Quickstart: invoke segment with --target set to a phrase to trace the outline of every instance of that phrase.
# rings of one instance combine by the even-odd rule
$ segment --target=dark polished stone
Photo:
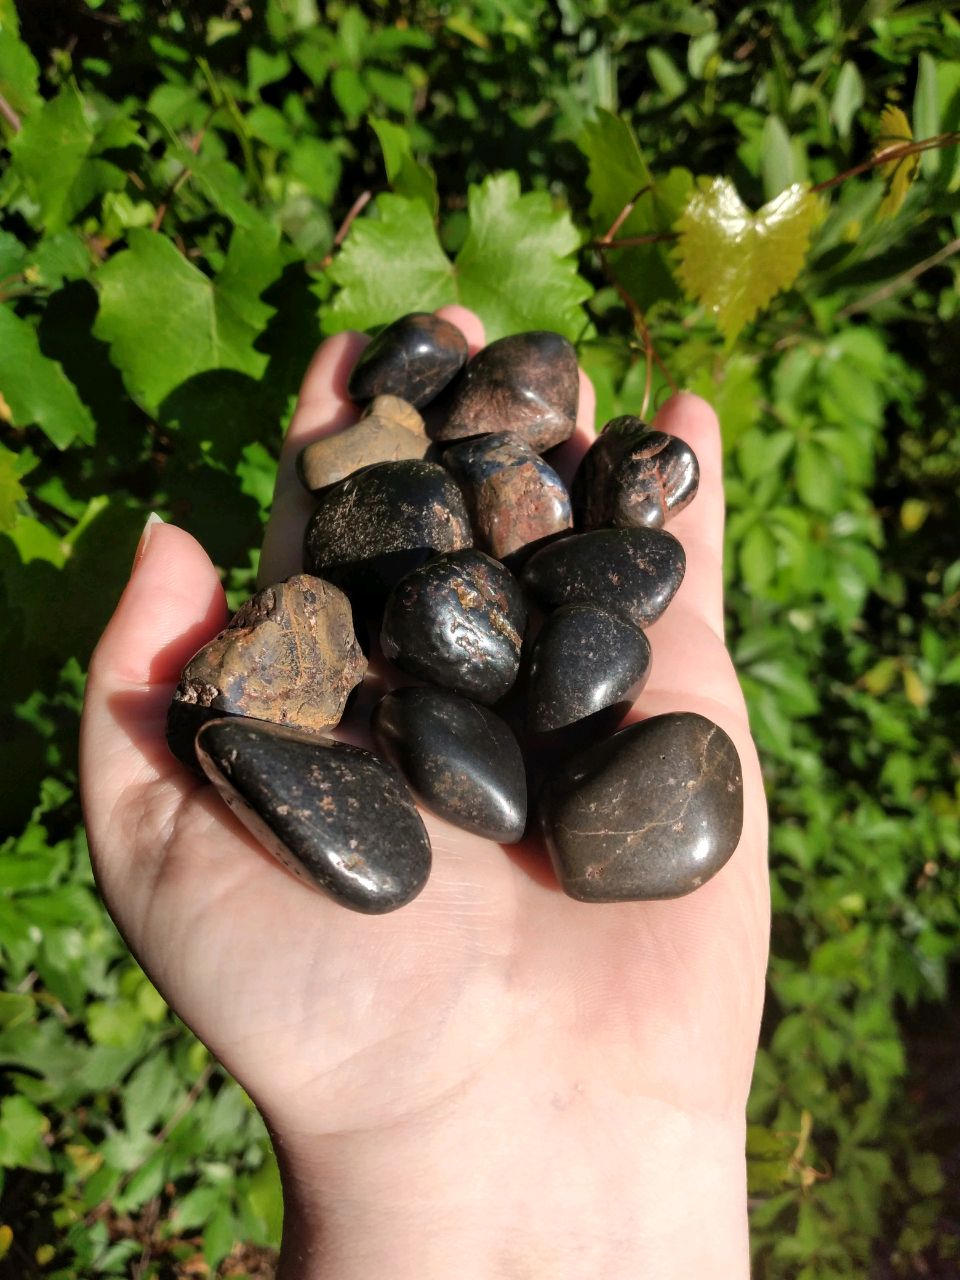
[[[478,437],[453,445],[443,454],[443,463],[459,481],[470,513],[476,544],[498,559],[505,560],[521,555],[572,526],[570,497],[560,477],[538,454],[517,435],[502,432]]]
[[[500,339],[485,347],[472,359],[445,396],[436,421],[428,423],[428,431],[436,441],[449,441],[496,432],[512,432],[540,453],[568,439],[575,429],[579,395],[579,378],[575,348],[561,335],[547,331],[531,331]]]
[[[528,679],[528,727],[538,732],[552,731],[580,721],[608,708],[621,707],[623,711],[638,695],[650,672],[650,644],[642,631],[621,616],[593,605],[564,605],[546,619],[533,648]]]
[[[420,802],[456,826],[502,843],[514,843],[522,837],[526,823],[527,797],[523,757],[512,731],[495,713],[445,689],[407,686],[386,695],[376,707],[372,722],[375,741],[386,756],[401,771]]]
[[[378,602],[400,578],[436,554],[472,545],[469,517],[458,486],[446,470],[433,462],[409,460],[376,464],[360,470],[324,490],[307,525],[304,547],[304,566],[307,572],[318,574],[342,587],[354,600]]]
[[[573,603],[595,604],[623,615],[639,627],[649,626],[663,613],[682,581],[685,568],[685,556],[681,543],[665,530],[641,528],[637,529],[604,529],[573,535],[550,544],[534,554],[526,564],[521,575],[523,586],[547,610]]]
[[[674,898],[695,890],[720,870],[736,849],[742,829],[743,807],[741,764],[734,743],[718,725],[695,713],[660,715],[630,726],[573,758],[550,778],[540,798],[541,825],[554,868],[564,892],[582,901],[605,902]]]
[[[695,497],[699,482],[699,465],[694,451],[682,439],[651,429],[640,418],[625,416],[611,420],[582,459],[571,488],[577,528],[592,529],[604,526],[660,528],[673,515],[684,509]]]
[[[183,669],[168,716],[167,733],[171,750],[185,763],[195,768],[194,740],[200,725],[213,716],[240,715],[314,731],[338,724],[349,695],[363,677],[367,666],[354,632],[350,603],[344,594],[328,582],[303,573],[261,590],[241,607],[225,629],[195,654]]]
[[[234,718],[209,722],[198,734],[197,753],[204,770],[230,808],[257,840],[296,876],[344,906],[363,913],[378,914],[394,910],[412,900],[425,886],[431,866],[431,843],[409,791],[399,773],[365,750],[306,733],[252,720]]]
[[[315,493],[369,465],[411,459],[423,459],[432,446],[424,431],[418,434],[401,422],[366,414],[355,424],[307,444],[297,456],[297,474],[306,489]]]
[[[355,400],[364,401],[386,394],[398,396],[419,408],[428,403],[450,382],[468,360],[468,346],[465,336],[455,325],[433,314],[415,312],[404,316],[390,324],[374,337],[361,354],[350,376],[347,393]]]
[[[494,703],[510,689],[517,675],[527,610],[519,584],[502,564],[479,551],[463,550],[437,558],[400,581],[386,601],[380,642],[385,656],[411,675],[450,688],[482,703]]]

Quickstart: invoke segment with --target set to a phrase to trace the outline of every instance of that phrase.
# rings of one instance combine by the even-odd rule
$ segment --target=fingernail
[[[148,517],[139,541],[135,555],[131,572],[135,572],[142,560],[147,548],[150,539],[156,527],[165,523],[157,513],[151,512]]]

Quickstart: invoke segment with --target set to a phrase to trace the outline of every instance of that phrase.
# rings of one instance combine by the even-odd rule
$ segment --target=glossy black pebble
[[[527,797],[522,753],[511,730],[495,713],[452,692],[435,688],[405,687],[385,695],[374,712],[372,724],[376,744],[405,777],[420,802],[456,826],[501,843],[514,843],[522,837],[526,823]]]
[[[574,535],[550,544],[534,554],[522,570],[521,581],[534,599],[547,609],[574,603],[594,604],[622,615],[639,627],[646,627],[661,616],[682,582],[685,569],[685,557],[682,545],[674,536],[663,530],[640,528],[636,529],[603,529]]]
[[[540,797],[540,821],[556,875],[567,895],[588,903],[675,898],[697,889],[721,869],[735,851],[742,831],[743,809],[741,764],[734,743],[718,725],[695,713],[673,713],[633,724],[581,753],[554,773]]]
[[[625,416],[610,420],[581,461],[571,487],[577,529],[591,529],[604,526],[660,528],[694,499],[699,485],[699,465],[694,451],[682,439],[650,428],[638,417]]]
[[[569,438],[575,429],[579,396],[579,376],[575,349],[563,336],[550,331],[530,331],[502,338],[482,349],[469,363],[438,405],[436,420],[428,423],[428,432],[435,441],[450,441],[495,432],[510,432],[519,436],[539,454]]]
[[[562,607],[546,619],[532,651],[528,681],[528,727],[540,733],[559,729],[609,708],[627,705],[638,695],[650,672],[650,644],[642,631],[626,619],[597,606],[571,605]]]
[[[365,750],[297,730],[243,718],[210,721],[197,734],[197,754],[203,768],[227,804],[262,845],[299,878],[350,909],[369,914],[387,913],[411,901],[425,886],[432,862],[429,838],[406,785],[397,771]]]
[[[324,490],[308,523],[304,543],[304,569],[341,587],[352,599],[381,599],[395,582],[435,554],[471,546],[472,534],[469,517],[456,481],[439,465],[420,460],[404,460],[367,466]]]
[[[488,555],[474,550],[463,550],[439,557],[408,575],[398,583],[386,601],[380,642],[385,656],[411,675],[452,689],[485,704],[494,703],[511,688],[517,677],[527,610],[521,589],[509,570]]]
[[[355,400],[362,402],[383,394],[397,395],[418,408],[428,404],[451,380],[468,360],[467,339],[455,325],[431,313],[410,313],[388,325],[366,347],[355,365],[348,382],[348,394]]]

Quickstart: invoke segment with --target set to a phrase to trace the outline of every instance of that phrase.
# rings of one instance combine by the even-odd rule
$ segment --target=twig
[[[953,145],[960,143],[960,132],[950,132],[885,148],[876,152],[866,160],[857,165],[811,187],[810,191],[815,193],[827,190],[845,181],[880,165],[891,163],[908,156]]]
[[[928,270],[935,267],[960,251],[960,237],[957,237],[939,250],[862,298],[845,306],[838,311],[838,317],[845,317],[867,310],[874,305],[887,299]]]
[[[318,264],[310,264],[310,270],[326,270],[332,262],[336,252],[342,245],[354,221],[373,197],[373,190],[364,190],[356,199],[348,211],[334,237],[330,250]]]
[[[678,239],[678,233],[673,231],[662,231],[608,241],[602,238],[591,242],[594,248],[613,250],[624,248],[635,247],[648,244]]]
[[[7,121],[14,133],[19,133],[22,126],[21,118],[4,96],[0,93],[0,115]]]
[[[158,207],[150,229],[157,232],[162,225],[170,204],[177,193],[190,178],[194,172],[188,165],[181,172],[171,186],[167,195]],[[212,118],[218,108],[214,108],[201,127],[191,139],[188,148],[196,157],[198,153]]]
[[[652,183],[648,183],[635,194],[620,211],[605,234],[595,243],[606,246],[610,244],[617,232],[632,212],[642,196],[652,189]]]

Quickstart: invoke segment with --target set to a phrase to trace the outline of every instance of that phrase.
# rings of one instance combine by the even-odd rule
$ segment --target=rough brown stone
[[[424,419],[414,406],[399,396],[384,394],[375,397],[364,409],[362,417],[372,416],[398,423],[418,435],[425,435]]]
[[[397,420],[366,414],[356,424],[312,442],[302,449],[297,460],[297,470],[302,483],[311,492],[317,492],[367,465],[410,459],[422,459],[430,448],[430,441],[422,431],[419,435],[410,427]]]

